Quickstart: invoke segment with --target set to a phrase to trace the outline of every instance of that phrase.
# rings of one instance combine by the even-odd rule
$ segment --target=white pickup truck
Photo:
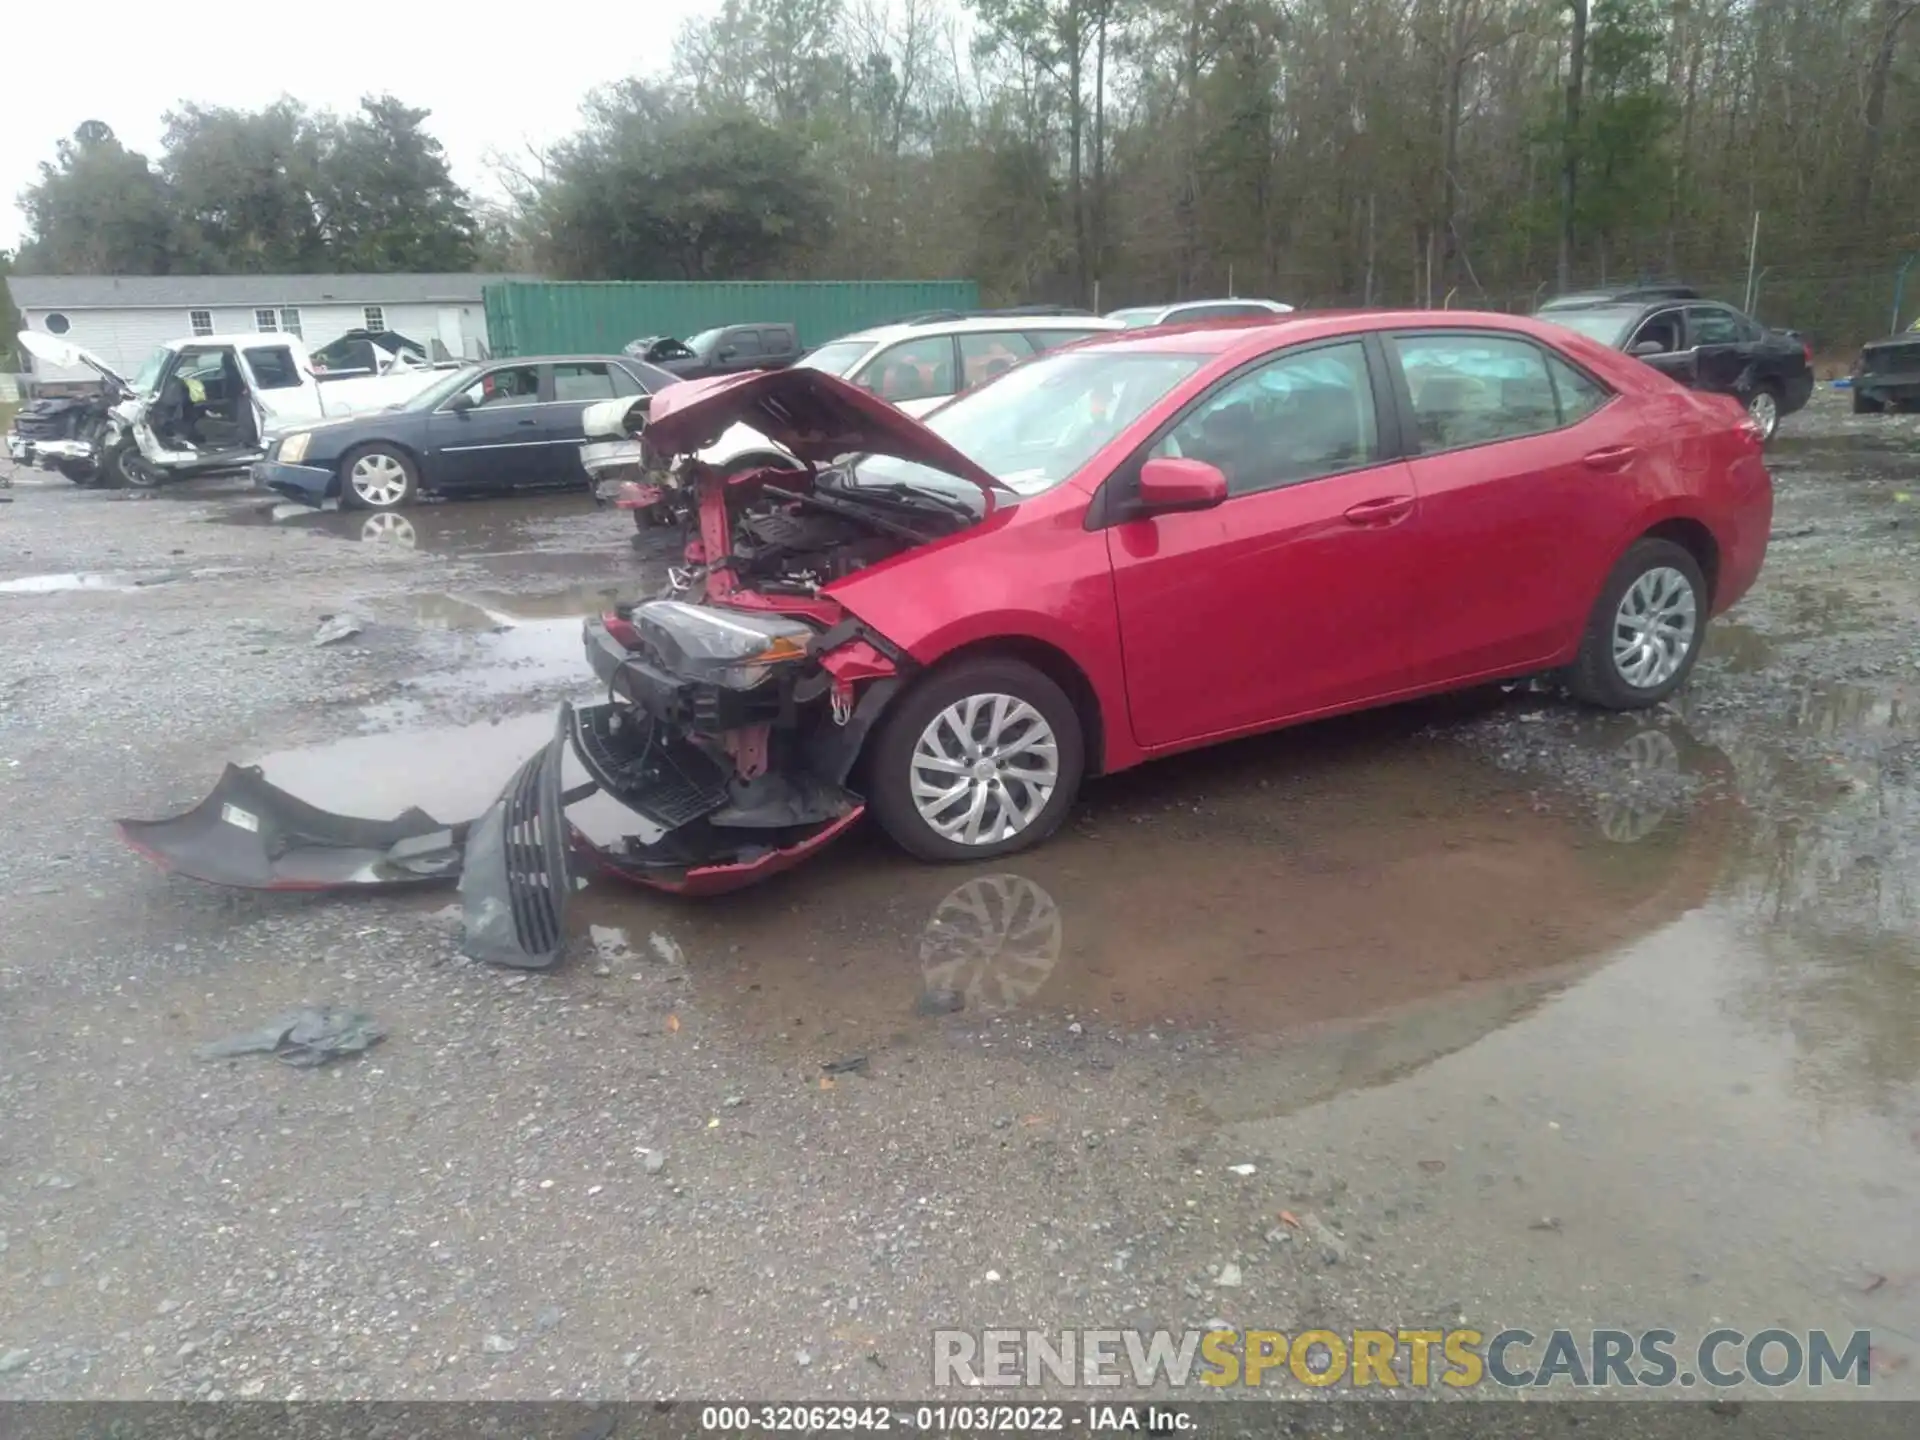
[[[183,338],[160,345],[130,381],[83,348],[40,332],[22,331],[17,338],[27,352],[50,366],[93,368],[118,393],[95,449],[89,456],[106,483],[144,488],[172,479],[244,468],[261,457],[280,432],[321,420],[382,409],[403,402],[435,380],[446,366],[418,364],[399,357],[384,373],[321,380],[297,340],[283,334],[214,335]]]

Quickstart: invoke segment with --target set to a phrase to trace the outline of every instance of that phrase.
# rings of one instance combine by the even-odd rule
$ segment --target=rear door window
[[[617,368],[603,363],[576,362],[553,365],[554,397],[555,402],[588,402],[612,398],[632,392],[619,389],[613,376]]]
[[[249,347],[244,353],[255,384],[261,390],[297,388],[302,384],[302,378],[291,351],[287,346]]]
[[[961,389],[969,389],[1003,372],[1033,353],[1033,347],[1024,335],[1011,332],[963,333],[958,338],[962,366]]]
[[[1717,306],[1692,306],[1686,311],[1690,346],[1738,344],[1743,338],[1740,317],[1733,312]]]
[[[1560,404],[1545,352],[1528,341],[1506,336],[1415,332],[1395,335],[1392,346],[1403,374],[1423,453],[1431,453],[1542,433],[1561,427]]]

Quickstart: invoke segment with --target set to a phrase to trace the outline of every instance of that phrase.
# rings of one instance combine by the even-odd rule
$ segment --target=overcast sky
[[[349,110],[365,92],[391,91],[409,104],[433,111],[427,127],[446,145],[456,178],[470,189],[489,190],[488,152],[557,138],[574,128],[582,95],[597,84],[665,67],[677,30],[688,17],[717,10],[721,0],[641,0],[635,5],[538,0],[530,6],[498,0],[437,6],[420,0],[324,0],[319,4],[260,0],[232,9],[157,5],[148,0],[85,0],[74,5],[24,4],[5,6],[6,112],[0,119],[0,248],[16,248],[25,221],[14,203],[62,138],[87,119],[103,120],[128,147],[157,159],[163,113],[185,101],[253,110],[287,94],[314,107]]]

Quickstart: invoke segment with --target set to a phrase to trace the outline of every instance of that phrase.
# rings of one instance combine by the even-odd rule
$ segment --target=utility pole
[[[1743,301],[1743,310],[1750,312],[1752,308],[1756,259],[1757,261],[1757,242],[1760,219],[1760,212],[1756,210],[1753,219],[1750,239],[1746,289]]]

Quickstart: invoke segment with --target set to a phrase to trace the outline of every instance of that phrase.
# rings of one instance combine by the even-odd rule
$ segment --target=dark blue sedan
[[[393,511],[423,493],[451,496],[546,487],[584,487],[588,481],[579,452],[586,439],[581,416],[594,402],[652,393],[678,380],[672,373],[628,356],[567,356],[502,360],[474,365],[452,372],[394,408],[303,427],[280,437],[251,471],[256,485],[315,507],[336,496],[343,507]]]

